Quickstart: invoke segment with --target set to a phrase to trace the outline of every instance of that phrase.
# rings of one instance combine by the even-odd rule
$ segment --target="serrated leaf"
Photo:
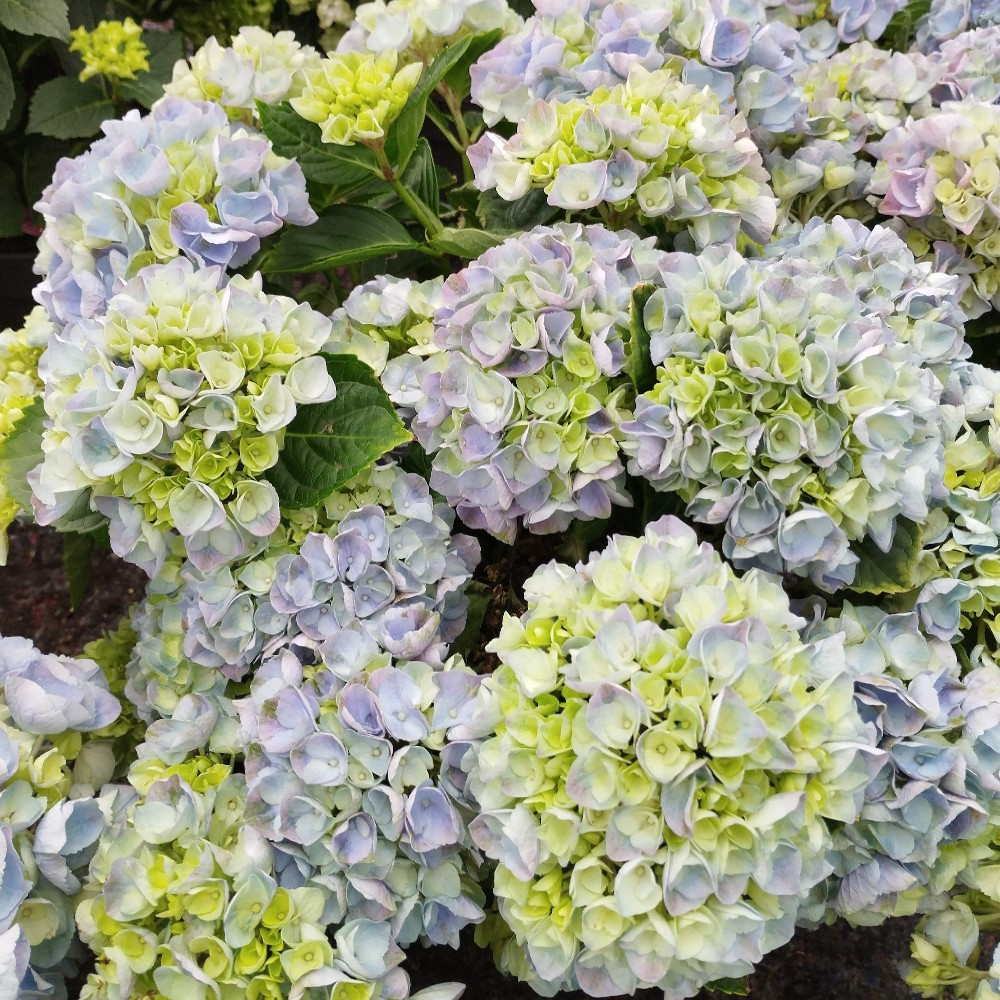
[[[80,606],[87,595],[91,576],[92,558],[96,543],[94,535],[89,533],[70,532],[62,535],[62,564],[69,594],[71,609],[75,611]]]
[[[83,138],[95,135],[104,121],[115,117],[116,112],[113,103],[105,97],[99,85],[91,81],[84,83],[73,77],[59,77],[41,84],[33,95],[30,104],[26,132],[44,135],[59,139]]]
[[[644,309],[655,288],[651,283],[640,285],[633,289],[629,310],[628,340],[626,346],[626,369],[637,395],[652,389],[656,381],[656,370],[651,358],[649,333],[646,329],[644,319]]]
[[[297,160],[307,179],[338,189],[351,189],[374,175],[382,178],[382,173],[370,149],[362,145],[344,146],[323,142],[319,126],[307,121],[297,114],[288,103],[269,105],[258,100],[257,106],[261,121],[261,128],[271,141],[276,154]]]
[[[855,579],[849,588],[857,593],[872,594],[898,594],[910,590],[914,585],[914,571],[921,552],[921,527],[913,522],[900,517],[896,523],[892,546],[888,552],[883,552],[869,537],[851,547],[859,558]]]
[[[474,260],[490,249],[502,243],[505,237],[478,229],[469,229],[446,228],[431,238],[430,245],[436,250],[459,257],[464,260]]]
[[[420,138],[406,170],[400,180],[404,187],[413,192],[436,215],[440,213],[440,191],[436,164],[429,144],[425,138]]]
[[[0,25],[12,31],[27,35],[39,35],[56,38],[65,39],[69,36],[68,6],[65,0],[0,0]]]
[[[337,397],[329,402],[301,407],[285,432],[284,444],[276,465],[268,470],[267,477],[277,491],[281,504],[288,509],[300,509],[316,505],[395,447],[411,439],[379,381],[367,365],[349,355],[323,355],[337,387]]]
[[[142,38],[150,52],[148,60],[149,70],[138,74],[135,80],[122,80],[121,85],[122,95],[148,109],[163,95],[164,84],[170,80],[175,63],[183,57],[183,40],[178,32],[153,32],[145,31]]]
[[[503,199],[492,189],[481,194],[477,214],[484,229],[492,231],[511,232],[523,232],[548,222],[558,214],[559,209],[548,204],[544,190],[535,187],[520,199],[510,202]]]
[[[312,273],[389,255],[419,246],[400,223],[385,213],[366,206],[338,205],[332,208],[313,225],[286,230],[263,262],[262,269],[265,273],[297,272]]]
[[[4,129],[8,124],[15,101],[15,90],[14,81],[9,62],[4,50],[0,47],[0,130]]]
[[[45,414],[43,401],[39,398],[24,410],[8,437],[0,445],[0,478],[9,496],[24,510],[30,510],[32,493],[27,481],[27,474],[42,461],[42,437],[44,428]]]
[[[416,148],[425,119],[427,101],[433,91],[451,73],[458,71],[473,45],[485,36],[468,36],[449,46],[426,67],[398,117],[391,123],[386,136],[386,155],[399,171],[404,170]],[[499,31],[489,34],[498,36]]]
[[[742,977],[740,978],[727,978],[714,981],[707,986],[708,990],[725,994],[737,996],[750,996],[750,990],[749,981],[748,977]]]

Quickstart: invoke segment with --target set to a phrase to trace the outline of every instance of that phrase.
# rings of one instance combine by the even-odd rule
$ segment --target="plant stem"
[[[453,90],[446,84],[442,83],[437,86],[437,91],[443,98],[456,127],[458,138],[461,148],[463,177],[465,181],[471,181],[474,175],[471,164],[468,159],[466,152],[472,141],[471,137],[465,122],[462,110],[462,103]]]
[[[399,197],[431,236],[438,235],[444,228],[436,214],[417,196],[405,188],[397,176],[386,156],[384,149],[380,144],[371,146],[384,178],[396,192]]]

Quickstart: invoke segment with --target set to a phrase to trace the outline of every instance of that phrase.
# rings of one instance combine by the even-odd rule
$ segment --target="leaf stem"
[[[468,148],[473,142],[464,119],[461,101],[451,87],[442,82],[437,86],[437,91],[442,97],[455,124],[459,143],[461,147],[463,176],[466,181],[471,181],[474,175],[471,164],[466,154]]]
[[[396,192],[399,197],[431,236],[439,234],[444,228],[436,214],[417,196],[408,190],[400,181],[386,156],[383,145],[373,145],[371,146],[384,178]]]

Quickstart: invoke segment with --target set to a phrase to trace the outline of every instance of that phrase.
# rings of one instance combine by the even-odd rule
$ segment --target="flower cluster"
[[[337,391],[319,350],[329,335],[330,321],[306,305],[261,291],[261,277],[235,277],[224,287],[221,267],[196,269],[186,258],[145,269],[110,301],[104,319],[85,321],[54,334],[40,363],[50,424],[43,440],[44,462],[30,475],[39,523],[63,523],[83,506],[109,518],[113,550],[153,574],[166,556],[168,530],[180,532],[191,561],[206,571],[242,553],[254,538],[267,538],[280,519],[276,490],[260,476],[277,461],[285,429],[301,405],[332,399]]]
[[[441,664],[448,646],[464,629],[467,599],[462,592],[479,559],[479,545],[467,535],[450,535],[454,514],[446,505],[434,503],[425,480],[388,463],[364,473],[325,500],[319,509],[286,513],[285,522],[258,552],[235,564],[204,573],[178,557],[168,561],[157,588],[137,610],[134,626],[139,639],[128,668],[127,695],[145,718],[173,717],[180,699],[191,693],[217,701],[226,690],[226,679],[241,680],[273,647],[295,637],[336,647],[346,632],[359,631],[392,655]]]
[[[711,979],[744,974],[766,952],[791,937],[800,894],[826,877],[830,821],[852,821],[869,773],[860,749],[869,750],[838,641],[803,646],[786,596],[774,580],[753,570],[741,579],[684,523],[670,516],[648,525],[642,538],[614,536],[607,548],[574,569],[555,562],[539,569],[524,587],[528,610],[519,620],[509,616],[490,648],[502,664],[482,685],[477,724],[490,727],[472,759],[469,786],[482,811],[470,827],[475,841],[498,865],[493,886],[501,913],[526,960],[511,962],[528,981],[579,987],[597,997],[656,985],[670,998],[689,996]]]
[[[314,48],[300,44],[289,30],[273,34],[260,27],[243,26],[233,38],[230,46],[224,48],[213,36],[187,60],[180,60],[175,64],[171,81],[164,86],[165,94],[196,101],[213,101],[235,115],[247,111],[256,114],[255,101],[276,104],[302,95],[307,71],[319,65],[321,56]]]
[[[572,210],[601,209],[625,217],[634,215],[661,223],[669,233],[686,232],[697,247],[736,240],[738,233],[755,242],[767,241],[774,227],[776,206],[760,156],[742,118],[725,112],[713,92],[685,83],[667,69],[648,71],[640,65],[633,67],[624,83],[556,103],[540,99],[533,103],[510,140],[490,131],[468,150],[479,190],[495,189],[506,200],[517,200],[533,188],[544,188],[549,205]]]
[[[938,103],[969,100],[992,104],[1000,100],[1000,23],[966,32],[945,42],[935,54],[937,68],[940,78],[935,85],[934,96]]]
[[[858,42],[830,58],[813,64],[795,78],[807,103],[806,120],[801,134],[781,137],[783,143],[765,154],[765,162],[784,213],[807,221],[818,213],[827,218],[846,210],[863,215],[874,214],[864,201],[874,166],[862,152],[865,144],[904,122],[909,115],[919,116],[931,111],[931,95],[941,73],[934,60],[919,53],[886,52],[865,41]]]
[[[59,161],[53,180],[36,206],[45,221],[35,268],[43,279],[34,294],[60,326],[102,316],[112,295],[144,265],[184,255],[200,267],[216,264],[232,270],[246,263],[260,247],[262,239],[289,223],[306,226],[317,219],[307,200],[304,178],[298,164],[274,155],[269,141],[246,127],[230,123],[224,110],[216,104],[166,97],[145,117],[130,111],[122,120],[104,123],[105,135],[80,156]]]
[[[970,671],[963,671],[953,646],[922,633],[917,613],[888,614],[877,608],[845,605],[840,615],[817,624],[806,634],[812,641],[843,634],[848,668],[855,677],[855,696],[861,717],[875,730],[874,740],[884,755],[880,767],[865,792],[865,801],[858,818],[834,831],[834,876],[814,894],[811,918],[822,918],[825,899],[830,919],[836,915],[867,924],[901,912],[911,912],[917,896],[949,889],[962,864],[963,854],[1000,816],[1000,742],[998,738],[1000,669],[986,660]]]
[[[615,234],[600,226],[564,225],[537,228],[495,247],[446,281],[435,321],[435,342],[442,350],[409,369],[410,380],[401,387],[390,385],[391,397],[416,409],[411,430],[433,459],[430,486],[443,495],[467,524],[510,541],[521,522],[529,530],[542,533],[562,530],[575,518],[589,519],[608,516],[613,503],[628,504],[619,447],[621,412],[630,402],[625,368],[627,327],[633,288],[640,283],[656,280],[662,253],[630,233]]]
[[[140,797],[99,846],[77,917],[83,939],[97,954],[97,964],[80,996],[86,1000],[107,1000],[148,994],[174,1000],[230,994],[270,1000],[306,996],[316,987],[335,1000],[400,1000],[408,994],[408,979],[398,966],[403,957],[384,927],[365,919],[342,923],[336,919],[336,899],[320,884],[281,886],[280,858],[263,837],[244,822],[247,780],[211,758],[196,757],[170,768],[148,758],[131,778]],[[327,928],[338,923],[331,942]]]
[[[103,787],[112,778],[117,763],[106,730],[119,716],[119,701],[109,693],[102,673],[95,662],[41,654],[27,639],[0,637],[0,947],[1,983],[7,996],[19,996],[18,988],[46,990],[73,966],[67,955],[75,936],[72,901],[81,887],[81,879],[108,819],[120,805],[117,791]]]
[[[398,56],[394,51],[377,54],[351,52],[329,56],[304,71],[305,80],[299,95],[290,100],[293,109],[303,118],[320,126],[324,142],[340,145],[371,144],[382,141],[389,126],[399,114],[421,75],[422,63],[408,63],[397,70]]]
[[[338,43],[337,52],[393,52],[406,60],[428,64],[448,46],[468,35],[485,33],[498,30],[507,35],[521,27],[522,20],[508,5],[506,0],[375,0],[369,0],[354,11],[351,26]]]
[[[480,679],[456,657],[437,667],[425,662],[393,659],[362,632],[347,632],[315,649],[294,642],[257,671],[249,697],[237,702],[247,751],[247,822],[294,859],[302,876],[331,887],[337,899],[338,919],[369,919],[390,930],[394,941],[403,947],[417,940],[457,947],[459,930],[482,919],[484,895],[477,881],[479,857],[469,840],[463,773],[458,766],[469,749],[468,732]]]
[[[942,387],[913,338],[902,338],[887,320],[893,305],[869,294],[870,261],[840,253],[841,273],[811,259],[817,239],[836,246],[837,234],[820,225],[803,234],[804,252],[794,238],[759,261],[746,261],[722,247],[694,255],[673,254],[662,269],[663,288],[655,291],[643,310],[658,378],[654,388],[638,397],[634,419],[622,424],[630,472],[648,480],[656,489],[680,493],[695,521],[725,526],[724,553],[738,567],[755,566],[809,577],[823,590],[852,583],[858,561],[848,544],[868,536],[886,552],[891,547],[898,517],[921,522],[942,485],[943,453],[940,402]],[[949,349],[960,338],[955,329],[931,322],[923,329],[950,334]],[[899,282],[899,266],[884,279]]]
[[[1000,24],[1000,4],[995,0],[931,0],[930,8],[918,24],[915,39],[916,46],[925,51],[931,51],[940,47],[944,42],[970,30]]]
[[[83,82],[98,74],[114,80],[134,80],[140,72],[149,72],[149,49],[142,40],[142,29],[133,19],[127,18],[123,21],[112,21],[102,20],[90,32],[82,25],[71,32],[70,51],[78,54],[83,63],[83,67],[78,78]]]
[[[382,275],[353,288],[341,307],[332,314],[332,332],[324,350],[333,353],[350,353],[366,362],[381,377],[392,359],[403,358],[398,364],[391,366],[396,373],[383,378],[385,384],[395,383],[401,389],[403,381],[420,358],[435,353],[438,349],[434,341],[433,317],[442,304],[444,278],[436,278],[421,282],[389,275]]]
[[[696,4],[678,0],[615,0],[609,3],[598,0],[552,0],[536,4],[537,13],[478,61],[472,70],[472,97],[482,108],[488,126],[502,119],[519,123],[537,98],[557,102],[585,96],[601,88],[611,89],[626,80],[636,65],[649,70],[675,67],[685,81],[699,88],[708,86],[725,107],[741,112],[753,128],[779,133],[796,130],[801,123],[802,103],[790,76],[802,62],[796,51],[798,33],[784,25],[768,21],[763,3],[719,0],[710,4]]]
[[[906,0],[810,0],[764,0],[770,17],[799,29],[801,33],[800,47],[804,54],[815,60],[832,56],[840,42],[852,43],[862,39],[874,41],[882,36],[894,14],[906,7]]]
[[[44,309],[39,306],[32,310],[19,330],[7,329],[0,332],[0,445],[8,439],[27,409],[41,395],[42,385],[38,372],[38,362],[53,329]],[[5,482],[0,481],[0,565],[5,565],[8,553],[7,530],[21,509],[19,504],[9,493]]]
[[[1000,237],[997,232],[1000,212],[1000,107],[978,102],[944,102],[939,111],[919,119],[911,119],[888,132],[884,138],[870,147],[878,161],[869,188],[879,197],[878,210],[886,216],[896,216],[930,240],[953,244],[974,272],[963,303],[970,315],[977,315],[1000,304]]]

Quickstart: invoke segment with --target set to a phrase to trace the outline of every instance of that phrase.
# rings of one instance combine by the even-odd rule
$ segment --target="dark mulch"
[[[116,625],[129,606],[141,597],[145,576],[107,552],[95,553],[90,592],[76,612],[70,610],[68,593],[61,567],[61,541],[53,531],[20,524],[11,528],[9,565],[0,571],[0,634],[28,636],[44,651],[75,655],[86,642]],[[800,932],[790,944],[767,957],[750,981],[751,996],[757,1000],[907,1000],[911,995],[897,973],[897,963],[907,958],[911,921],[894,921],[880,928],[854,930],[842,924],[809,933]],[[527,987],[498,975],[488,952],[477,949],[470,939],[461,949],[414,949],[407,962],[415,988],[452,980],[468,983],[467,1000],[532,1000],[536,995]],[[502,609],[518,613],[516,593],[531,570],[554,555],[540,539],[503,554],[488,552],[488,568],[477,574],[494,598],[483,631],[496,635]],[[483,668],[488,666],[489,656],[479,648],[473,656]],[[648,1000],[661,995],[656,990],[641,995]],[[562,994],[569,1000],[579,1000],[583,994]]]

